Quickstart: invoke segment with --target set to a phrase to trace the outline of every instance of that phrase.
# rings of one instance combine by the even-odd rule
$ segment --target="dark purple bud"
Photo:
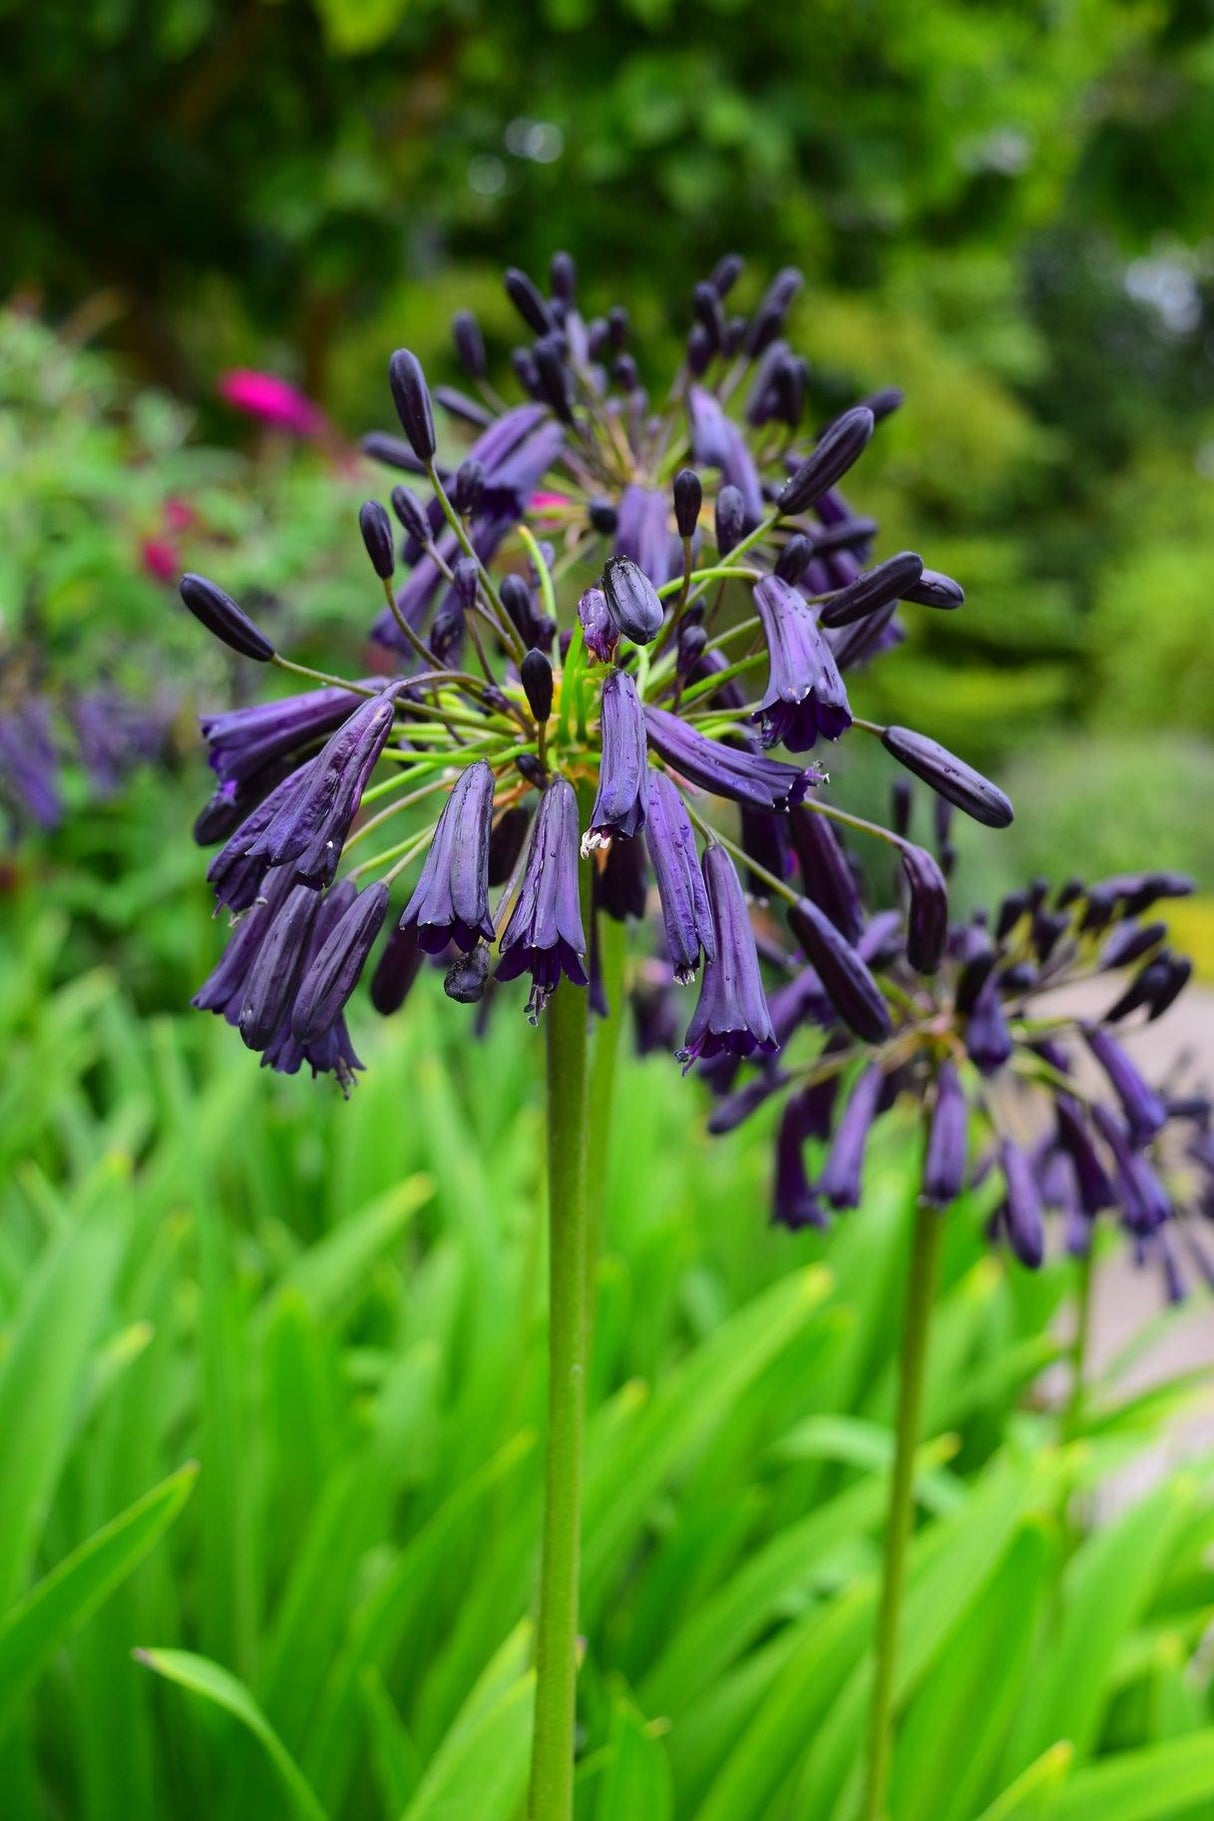
[[[942,960],[948,933],[948,892],[945,877],[937,863],[927,851],[914,845],[900,848],[900,858],[909,893],[907,924],[907,960],[917,972],[929,975],[936,972]]]
[[[900,599],[938,609],[951,610],[958,608],[964,603],[964,591],[960,584],[946,575],[923,568],[919,577],[901,591]]]
[[[533,644],[536,627],[536,617],[531,590],[522,576],[512,572],[502,577],[499,586],[499,597],[512,623],[527,646]]]
[[[1002,1211],[1002,1219],[1009,1243],[1018,1260],[1031,1270],[1039,1268],[1045,1257],[1045,1233],[1041,1197],[1031,1163],[1022,1149],[1008,1139],[1000,1144],[999,1158],[1006,1188],[1006,1199]]]
[[[258,661],[267,661],[274,656],[274,647],[265,635],[245,614],[235,601],[213,582],[200,575],[188,573],[181,578],[179,590],[182,601],[198,621],[218,639],[239,654]]]
[[[782,515],[790,516],[803,512],[813,505],[848,472],[863,452],[872,436],[875,422],[872,412],[862,405],[846,412],[825,431],[811,455],[798,467],[779,495],[777,503]]]
[[[1188,958],[1168,954],[1166,961],[1167,979],[1158,978],[1153,985],[1149,1003],[1148,1022],[1153,1022],[1167,1011],[1187,985],[1192,975],[1194,965]]]
[[[901,552],[861,574],[845,588],[832,596],[823,604],[820,617],[823,626],[834,628],[851,624],[905,596],[905,585],[923,572],[922,558],[912,552]]]
[[[984,926],[975,922],[966,929],[958,954],[960,969],[954,993],[954,1007],[961,1016],[967,1016],[973,1008],[982,989],[992,974],[997,960],[997,951]]]
[[[800,580],[813,554],[813,544],[806,535],[799,533],[788,539],[780,553],[775,565],[775,576],[791,586],[795,586]]]
[[[814,556],[823,557],[842,551],[855,553],[869,544],[880,529],[875,519],[845,513],[842,518],[814,531],[812,535]],[[820,512],[823,508],[827,495],[817,504]]]
[[[1098,963],[1099,969],[1107,971],[1131,965],[1162,943],[1167,936],[1167,925],[1160,921],[1144,925],[1127,921],[1118,926],[1102,947]]]
[[[757,1052],[771,1056],[778,1048],[762,983],[753,933],[737,874],[725,849],[713,844],[703,855],[702,870],[711,914],[715,954],[705,957],[699,1000],[686,1032],[683,1049],[678,1053],[686,1071],[694,1061],[721,1055],[745,1057]]]
[[[936,1090],[927,1143],[922,1189],[923,1196],[934,1207],[945,1208],[958,1198],[965,1185],[968,1144],[969,1110],[957,1070],[951,1061],[945,1059],[940,1064],[936,1078]]]
[[[553,692],[553,674],[550,660],[538,649],[530,649],[525,654],[520,667],[520,675],[525,695],[532,714],[538,726],[545,726],[552,712]]]
[[[533,978],[527,1013],[534,1023],[563,974],[576,986],[589,985],[582,961],[586,948],[579,897],[577,800],[569,780],[557,775],[542,796],[517,898],[501,939],[497,979],[507,981],[528,970]]]
[[[467,953],[481,940],[493,941],[494,929],[488,906],[488,861],[495,778],[487,762],[479,760],[461,774],[443,808],[417,886],[400,920],[402,926],[417,924],[419,945],[429,954],[440,954],[452,940]]]
[[[453,491],[453,503],[462,517],[470,517],[479,509],[484,492],[486,479],[484,465],[476,457],[468,456],[460,465],[456,472]]]
[[[391,579],[395,569],[394,537],[387,512],[378,501],[366,501],[359,510],[359,525],[365,547],[376,574],[383,580]]]
[[[647,814],[645,840],[657,883],[667,944],[676,979],[681,984],[690,983],[699,967],[702,953],[711,959],[715,954],[715,934],[693,829],[677,788],[665,773],[652,768],[647,775]]]
[[[710,338],[714,350],[719,349],[724,340],[726,324],[719,294],[709,282],[701,282],[694,287],[692,297],[693,313]]]
[[[688,369],[694,377],[702,377],[711,363],[716,351],[716,344],[712,335],[702,323],[695,322],[688,334],[685,347],[685,357]]]
[[[1159,1095],[1147,1084],[1130,1058],[1111,1034],[1097,1026],[1084,1025],[1083,1033],[1089,1048],[1106,1075],[1123,1109],[1132,1142],[1138,1149],[1149,1143],[1166,1123],[1166,1109]]]
[[[1093,933],[1105,929],[1112,918],[1116,903],[1116,894],[1101,884],[1087,888],[1078,927],[1082,933]]]
[[[397,349],[392,356],[389,367],[389,378],[394,401],[403,429],[417,459],[424,464],[432,463],[436,449],[436,440],[430,395],[422,367],[410,350]]]
[[[582,844],[583,855],[609,844],[613,836],[632,837],[644,826],[646,803],[647,737],[643,707],[632,676],[618,669],[610,674],[603,686],[600,703],[602,748],[597,795]]]
[[[891,1025],[887,1005],[870,970],[829,918],[810,899],[802,899],[789,908],[787,920],[816,972],[829,999],[842,1021],[866,1043],[880,1043],[890,1034]]]
[[[479,324],[474,314],[467,310],[461,310],[452,318],[451,329],[458,360],[467,377],[476,380],[484,379],[487,368],[484,343]]]
[[[911,786],[904,779],[896,779],[891,786],[891,828],[898,837],[905,838],[909,830],[913,807],[913,794]]]
[[[884,729],[882,743],[895,759],[962,811],[983,825],[995,828],[1007,827],[1014,820],[1012,807],[1003,791],[932,739],[908,729],[894,726]]]
[[[475,559],[461,556],[453,565],[452,574],[453,587],[461,613],[466,613],[472,609],[476,602],[479,583],[479,569]],[[438,622],[436,618],[435,631],[437,644]]]
[[[579,599],[578,612],[586,647],[593,657],[603,663],[613,662],[620,634],[608,607],[606,595],[601,588],[589,588]]]
[[[614,536],[618,525],[618,510],[612,502],[603,500],[596,500],[589,503],[588,514],[592,527],[603,536]]]
[[[1027,893],[1022,890],[1008,894],[1002,901],[998,912],[995,931],[997,940],[1001,942],[1005,940],[1027,909],[1028,900]]]
[[[298,884],[289,892],[274,915],[253,960],[244,985],[238,1020],[242,1040],[249,1049],[263,1051],[290,1010],[304,963],[312,927],[320,901],[320,893],[309,885]]]
[[[573,420],[569,394],[567,370],[559,348],[557,336],[544,335],[534,345],[534,357],[540,389],[544,400],[561,423],[570,424]]]
[[[538,289],[527,275],[517,268],[508,268],[504,276],[504,289],[520,315],[537,336],[544,336],[551,332],[555,326],[550,310]]]
[[[1044,964],[1053,953],[1061,936],[1069,929],[1070,919],[1066,913],[1040,910],[1034,916],[1032,926],[1032,939],[1034,952],[1039,962]]]
[[[863,1162],[869,1134],[878,1109],[884,1084],[884,1074],[879,1064],[872,1063],[861,1072],[837,1121],[834,1134],[817,1186],[817,1192],[837,1210],[857,1207],[860,1203]]]
[[[731,358],[741,351],[745,342],[748,324],[745,316],[739,314],[731,317],[727,321],[725,341],[722,352],[726,357]]]
[[[550,287],[553,295],[569,306],[574,303],[576,291],[576,265],[571,255],[564,251],[558,251],[552,255],[550,263]]]
[[[1071,1158],[1082,1209],[1090,1220],[1101,1211],[1114,1205],[1115,1198],[1113,1188],[1090,1133],[1080,1103],[1067,1094],[1058,1094],[1055,1098],[1058,1143]]]
[[[516,347],[510,351],[510,363],[515,374],[523,388],[531,398],[541,400],[542,394],[537,365],[529,350],[521,347]]]
[[[1195,889],[1193,879],[1185,873],[1161,872],[1124,876],[1108,883],[1115,887],[1119,897],[1124,900],[1127,914],[1134,916],[1140,915],[1161,899],[1172,899],[1190,896]]]
[[[400,438],[381,432],[371,432],[361,437],[360,448],[369,458],[387,466],[412,474],[421,475],[426,472],[425,464],[419,460],[407,443]]]
[[[422,545],[431,541],[431,529],[424,508],[415,494],[402,485],[393,488],[390,498],[393,509],[399,521],[409,536]]]
[[[540,790],[546,790],[548,783],[548,772],[535,753],[522,753],[514,761],[515,767],[528,783]]]
[[[1006,1021],[997,985],[993,977],[987,979],[977,996],[966,1023],[965,1042],[968,1055],[980,1072],[988,1077],[998,1072],[1012,1056],[1014,1046]]]
[[[754,600],[768,646],[770,667],[768,688],[752,718],[759,722],[761,745],[785,744],[792,751],[810,750],[820,736],[834,740],[847,730],[852,720],[846,690],[830,648],[820,630],[815,617],[796,590],[776,576],[766,576],[754,585]]]
[[[490,967],[489,949],[481,943],[470,954],[458,956],[448,969],[444,977],[444,991],[447,996],[458,1003],[477,1004],[483,997],[488,979]]]
[[[899,409],[904,401],[904,392],[899,387],[888,387],[879,390],[861,401],[872,413],[877,422],[881,422]]]
[[[708,281],[719,297],[723,299],[729,294],[741,273],[744,263],[742,257],[736,253],[730,253],[721,257],[714,266]]]
[[[715,508],[715,537],[719,555],[727,557],[744,536],[746,522],[746,507],[742,493],[735,485],[725,485],[719,492]]]
[[[615,556],[608,559],[603,572],[602,586],[612,620],[622,635],[641,645],[649,644],[661,629],[664,610],[654,585],[638,564],[624,556]]]
[[[784,1107],[777,1132],[771,1218],[773,1223],[794,1232],[809,1227],[821,1229],[829,1223],[819,1200],[809,1181],[804,1161],[804,1145],[807,1137],[817,1135],[812,1129],[813,1117],[812,1089],[803,1089],[789,1097]]]
[[[688,682],[701,659],[708,643],[708,632],[701,623],[680,624],[678,636],[678,674],[681,682]]]
[[[855,874],[829,820],[825,815],[803,808],[793,808],[790,813],[790,830],[792,842],[801,870],[804,892],[828,917],[849,943],[855,944],[860,937],[863,919],[859,892]]]
[[[387,911],[389,892],[385,884],[377,883],[360,892],[333,926],[303,975],[291,1015],[292,1035],[303,1044],[319,1042],[336,1022],[355,989]]]
[[[1069,908],[1083,897],[1085,888],[1082,879],[1073,876],[1064,883],[1058,890],[1055,896],[1055,907],[1060,910]]]
[[[1148,1159],[1137,1147],[1131,1134],[1107,1105],[1098,1104],[1092,1108],[1092,1117],[1114,1157],[1118,1190],[1126,1225],[1131,1232],[1140,1237],[1150,1236],[1168,1221],[1172,1211],[1168,1195]]]
[[[608,312],[606,323],[607,336],[611,346],[617,350],[622,349],[628,338],[630,326],[630,317],[627,308],[621,305],[614,305]]]
[[[417,927],[410,925],[402,929],[398,926],[391,931],[373,973],[370,986],[370,999],[375,1010],[385,1017],[400,1009],[418,974],[424,961],[424,954],[417,939]]]
[[[688,541],[694,536],[702,504],[702,484],[699,476],[693,469],[683,468],[676,474],[673,484],[673,492],[676,524],[680,538]]]
[[[784,811],[803,800],[809,788],[823,781],[821,772],[813,766],[798,768],[760,754],[710,740],[669,712],[646,706],[645,715],[650,743],[674,771],[711,793],[771,810]]]
[[[512,874],[521,852],[531,818],[531,811],[522,804],[508,807],[494,821],[490,838],[488,862],[488,883],[492,888],[505,884]]]

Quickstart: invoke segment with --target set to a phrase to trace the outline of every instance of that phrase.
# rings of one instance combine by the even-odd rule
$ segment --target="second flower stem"
[[[863,1821],[885,1821],[893,1741],[892,1712],[900,1621],[913,1510],[914,1461],[920,1437],[925,1375],[938,1252],[943,1220],[938,1210],[921,1201],[916,1204],[900,1354],[894,1464],[884,1552],[884,1568],[878,1624]]]

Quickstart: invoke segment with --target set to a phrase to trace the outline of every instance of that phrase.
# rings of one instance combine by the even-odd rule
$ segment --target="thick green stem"
[[[619,1049],[624,1020],[625,967],[628,943],[626,925],[602,912],[599,916],[599,964],[608,1014],[596,1023],[590,1073],[590,1104],[594,1111],[588,1142],[588,1225],[585,1267],[587,1362],[592,1360],[598,1269],[604,1227],[609,1147],[613,1136],[612,1113]]]
[[[885,1821],[892,1743],[892,1708],[900,1618],[913,1510],[913,1471],[919,1436],[932,1304],[942,1218],[938,1211],[921,1201],[916,1207],[900,1356],[894,1466],[884,1554],[884,1570],[878,1627],[863,1821]]]
[[[588,994],[565,981],[546,1007],[549,1254],[548,1389],[544,1509],[536,1647],[536,1688],[529,1807],[530,1821],[572,1821],[582,1460],[586,1366],[586,1303],[588,1100],[587,1073]],[[588,868],[584,867],[583,896],[588,896]]]

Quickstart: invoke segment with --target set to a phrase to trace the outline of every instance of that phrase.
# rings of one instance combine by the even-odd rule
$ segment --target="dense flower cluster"
[[[320,687],[203,722],[218,790],[197,825],[201,842],[223,842],[207,873],[219,903],[240,918],[227,952],[197,1002],[222,1013],[273,1067],[334,1069],[345,1084],[356,1064],[341,1016],[383,922],[390,928],[371,986],[381,1010],[398,1005],[424,955],[445,957],[452,997],[479,1000],[487,981],[529,976],[533,1020],[561,981],[591,985],[594,949],[579,860],[594,857],[593,914],[638,914],[654,878],[672,970],[683,984],[704,970],[681,1050],[686,1060],[775,1050],[750,919],[731,852],[791,857],[790,818],[812,825],[840,813],[826,798],[824,768],[800,756],[858,727],[953,802],[992,827],[1011,820],[1011,807],[995,787],[921,733],[857,721],[849,701],[846,673],[899,642],[899,603],[954,609],[963,590],[910,552],[872,563],[876,523],[854,512],[838,488],[900,396],[883,392],[805,439],[806,368],[781,333],[800,276],[782,271],[748,317],[726,313],[741,262],[729,257],[694,292],[684,360],[661,409],[650,408],[622,307],[587,322],[577,308],[572,262],[555,257],[548,296],[515,270],[505,287],[534,338],[511,356],[524,402],[505,407],[488,383],[482,334],[467,312],[453,321],[455,348],[477,396],[437,387],[432,397],[472,439],[461,462],[440,467],[431,391],[416,357],[402,349],[390,361],[390,388],[404,434],[369,435],[367,453],[425,486],[395,485],[390,498],[403,540],[380,501],[365,503],[359,529],[386,602],[370,630],[393,672],[353,682],[306,672]],[[245,657],[298,671],[213,581],[187,575],[181,595],[198,620]],[[738,807],[738,841],[707,819],[710,798]],[[403,906],[387,917],[394,882],[416,863],[421,872]]]
[[[1192,890],[1187,877],[1166,873],[1128,874],[1086,885],[1076,879],[1053,893],[1042,880],[962,922],[950,921],[946,877],[952,867],[948,806],[935,800],[938,858],[906,836],[909,793],[900,793],[888,838],[899,854],[900,907],[870,914],[862,902],[858,866],[826,823],[794,814],[788,833],[799,854],[806,898],[787,912],[795,947],[774,939],[763,946],[775,983],[765,998],[767,1043],[752,1074],[719,1050],[703,1069],[718,1097],[709,1130],[730,1132],[767,1101],[778,1100],[771,1218],[790,1229],[827,1226],[834,1214],[860,1205],[865,1151],[876,1120],[901,1100],[922,1108],[925,1127],[921,1194],[941,1209],[990,1173],[1000,1184],[990,1232],[1031,1268],[1045,1257],[1047,1214],[1058,1214],[1063,1245],[1074,1254],[1087,1253],[1095,1219],[1107,1210],[1121,1222],[1140,1260],[1159,1264],[1173,1299],[1183,1294],[1186,1263],[1214,1284],[1214,1268],[1187,1214],[1214,1216],[1214,1151],[1209,1097],[1151,1087],[1121,1044],[1121,1030],[1159,1017],[1186,987],[1191,965],[1167,946],[1167,925],[1152,914],[1161,902]],[[642,1044],[670,1042],[670,970],[660,963],[647,969],[636,1007]],[[1107,1000],[1093,1016],[1076,1011],[1077,988],[1109,978]]]

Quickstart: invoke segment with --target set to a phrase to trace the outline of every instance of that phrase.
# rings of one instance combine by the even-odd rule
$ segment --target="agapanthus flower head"
[[[204,720],[216,790],[195,826],[199,841],[221,844],[208,873],[218,901],[235,915],[232,973],[204,989],[273,1067],[330,1069],[346,1086],[355,1067],[343,1010],[365,966],[375,1007],[397,1008],[429,955],[444,967],[449,998],[488,1007],[487,983],[529,974],[533,1018],[559,986],[579,991],[595,981],[598,919],[661,923],[651,962],[676,991],[701,972],[698,1004],[660,1021],[685,1032],[684,1057],[728,1071],[749,1057],[769,1058],[809,1014],[850,1032],[842,1053],[895,1041],[898,1021],[882,981],[891,946],[878,918],[866,921],[826,770],[798,755],[846,737],[875,738],[946,797],[991,824],[1011,816],[1001,792],[924,736],[854,718],[846,673],[897,645],[905,602],[953,606],[961,591],[911,552],[880,553],[878,524],[839,492],[900,395],[874,394],[807,434],[824,414],[811,369],[789,339],[789,313],[802,281],[791,267],[777,274],[745,314],[726,314],[741,289],[742,262],[731,254],[691,285],[687,354],[671,385],[652,371],[624,306],[584,318],[571,259],[557,253],[547,287],[515,267],[504,278],[524,336],[495,387],[476,318],[461,310],[451,325],[461,384],[433,383],[414,349],[397,348],[387,366],[398,426],[363,438],[404,538],[374,495],[359,512],[377,676],[368,680],[301,670],[214,581],[187,577],[182,597],[204,626],[238,652],[292,674],[294,692]],[[915,963],[927,974],[948,931],[939,862],[907,858]],[[782,905],[803,948],[770,1011],[762,974]],[[1177,977],[1159,970],[1142,988],[1154,1005]],[[899,1072],[882,1072],[881,1107]]]

